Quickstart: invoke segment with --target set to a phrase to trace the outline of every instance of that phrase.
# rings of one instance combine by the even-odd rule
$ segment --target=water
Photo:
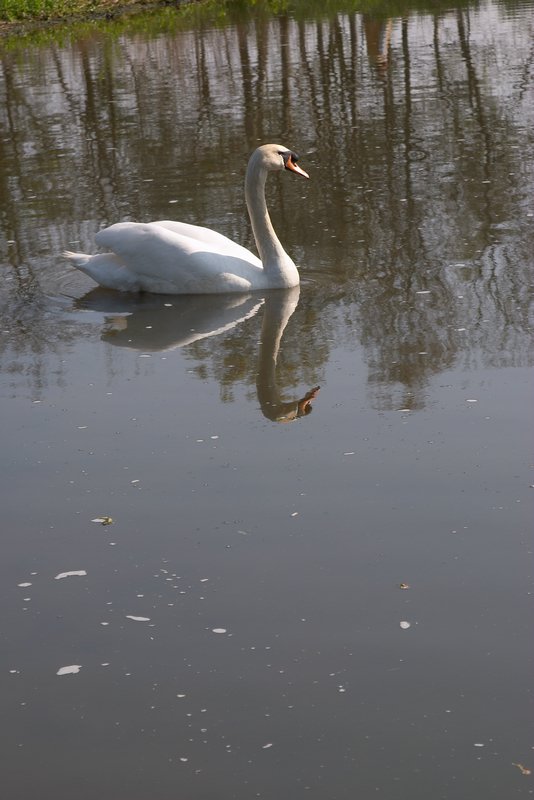
[[[533,121],[532,4],[487,4],[379,20],[344,11],[322,15],[183,20],[173,9],[122,23],[87,26],[28,42],[5,41],[0,74],[0,389],[2,401],[3,788],[10,800],[62,798],[150,800],[270,797],[490,800],[531,796],[533,755],[531,599],[531,342]],[[312,179],[270,178],[268,197],[276,230],[301,269],[300,290],[231,298],[129,297],[101,291],[57,256],[67,247],[92,253],[97,229],[116,220],[176,218],[209,225],[252,247],[241,188],[247,156],[258,142],[278,141],[295,149]],[[301,401],[318,385],[309,414]]]

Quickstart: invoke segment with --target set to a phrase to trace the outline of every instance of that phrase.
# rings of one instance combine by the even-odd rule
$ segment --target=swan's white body
[[[257,148],[252,155],[247,168],[245,184],[245,197],[260,258],[221,234],[207,228],[180,222],[164,221],[145,223],[122,222],[99,231],[95,238],[97,243],[112,252],[95,255],[68,252],[64,254],[74,266],[87,274],[103,287],[123,291],[144,291],[162,294],[200,294],[244,292],[274,288],[289,288],[299,284],[299,273],[294,263],[284,250],[274,231],[267,209],[265,197],[265,184],[268,172],[288,169],[304,176],[309,177],[296,163],[298,157],[285,147],[272,144]]]

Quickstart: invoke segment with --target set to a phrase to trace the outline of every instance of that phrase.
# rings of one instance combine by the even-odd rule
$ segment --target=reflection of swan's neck
[[[290,287],[298,284],[299,278],[297,269],[293,262],[284,250],[274,230],[267,208],[265,196],[265,188],[267,172],[262,166],[259,159],[254,157],[250,159],[246,174],[245,185],[245,192],[246,202],[259,255],[265,272],[273,286]],[[278,279],[276,284],[273,282]]]
[[[279,407],[283,404],[276,381],[276,365],[282,336],[289,320],[298,303],[299,295],[299,290],[297,286],[292,291],[268,295],[264,307],[264,315],[262,324],[257,383],[258,398],[264,414],[273,420],[277,418],[279,411]]]

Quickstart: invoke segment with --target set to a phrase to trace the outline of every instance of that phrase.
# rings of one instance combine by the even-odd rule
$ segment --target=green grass
[[[0,0],[0,21],[6,22],[37,21],[66,18],[72,16],[80,16],[97,12],[104,12],[121,7],[121,5],[137,4],[136,0],[131,3],[126,0],[119,2],[115,0]],[[138,4],[143,5],[144,1]]]

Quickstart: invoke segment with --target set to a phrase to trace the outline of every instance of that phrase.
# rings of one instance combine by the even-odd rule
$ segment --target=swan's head
[[[280,171],[286,169],[307,178],[310,176],[297,164],[299,158],[297,154],[290,150],[285,146],[273,144],[267,144],[258,148],[252,155],[251,160],[258,161],[262,168],[267,171]]]

